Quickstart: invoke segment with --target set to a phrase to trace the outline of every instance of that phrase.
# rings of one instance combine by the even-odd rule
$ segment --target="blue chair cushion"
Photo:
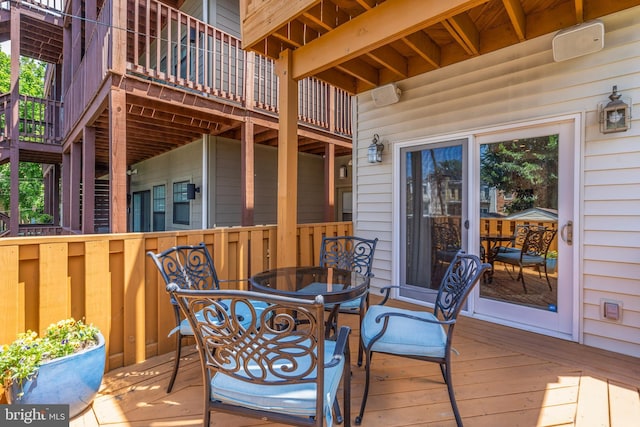
[[[384,352],[388,353],[432,357],[444,357],[447,338],[444,328],[440,325],[407,318],[392,316],[389,320],[389,325],[383,336],[372,345],[372,351]],[[401,313],[411,315],[422,319],[437,320],[430,312],[415,311],[380,305],[374,305],[369,307],[362,324],[361,333],[363,344],[367,347],[371,341],[382,329],[383,321],[376,323],[376,317],[383,313]]]
[[[251,312],[247,306],[243,304],[238,304],[236,310],[236,316],[238,316],[240,325],[246,328],[253,322]],[[169,334],[169,336],[179,330],[182,335],[193,335],[193,331],[189,322],[186,318],[181,321],[180,325],[172,330]],[[267,307],[266,303],[262,301],[250,301],[258,315]],[[202,315],[203,310],[196,312],[196,318],[200,321],[204,321],[203,314]],[[228,308],[230,304],[230,300],[222,300],[221,303]]]
[[[298,293],[306,294],[311,295],[318,295],[323,294],[327,292],[327,284],[320,282],[313,282],[298,291]],[[356,310],[360,308],[361,298],[357,298],[352,300],[347,301],[340,304],[340,310]],[[330,303],[324,305],[328,309],[333,308],[334,304]]]
[[[518,265],[520,261],[520,252],[519,250],[516,252],[499,253],[494,260],[498,261]],[[525,253],[522,256],[522,265],[536,265],[544,263],[544,257],[537,255],[529,255]]]
[[[266,410],[274,412],[304,416],[313,416],[316,412],[316,400],[317,388],[315,383],[285,384],[260,384],[248,382],[222,373],[216,373],[211,381],[211,399],[229,404],[252,408],[258,410]],[[327,426],[331,426],[332,420],[331,410],[340,382],[344,366],[344,358],[340,363],[324,370],[324,410]],[[298,364],[293,372],[286,371],[285,376],[295,375],[295,372],[304,372],[309,369],[310,361],[300,349],[292,349],[291,353],[300,355],[293,357]],[[335,347],[335,341],[326,340],[325,345],[325,361],[331,360]],[[262,370],[252,357],[248,362],[247,370]],[[283,359],[282,368],[291,368],[291,363]],[[267,374],[267,379],[275,380],[274,374]],[[247,377],[246,373],[240,370],[239,375]],[[311,372],[311,378],[317,374],[315,369]]]

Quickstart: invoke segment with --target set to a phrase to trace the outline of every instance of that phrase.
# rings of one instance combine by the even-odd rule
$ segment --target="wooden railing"
[[[134,5],[128,8],[129,36],[127,40],[126,61],[127,73],[162,84],[184,89],[205,96],[211,96],[239,104],[250,110],[278,113],[278,82],[273,61],[265,57],[248,53],[243,50],[239,39],[188,15],[155,0],[128,0]],[[65,97],[66,106],[65,125],[66,131],[76,122],[99,87],[112,63],[112,51],[103,51],[111,46],[111,0],[106,0],[102,10],[81,65],[75,72],[72,85]],[[346,92],[313,78],[308,78],[299,82],[299,121],[328,131],[347,136],[351,136],[351,96]]]
[[[146,255],[147,251],[161,251],[177,244],[193,244],[204,241],[212,253],[217,271],[221,279],[245,279],[255,273],[274,267],[276,250],[276,226],[257,226],[170,232],[64,236],[8,238],[0,239],[0,311],[3,315],[0,325],[0,345],[14,340],[17,333],[30,329],[41,333],[49,324],[68,317],[83,318],[99,327],[107,339],[107,370],[136,363],[153,356],[171,351],[175,340],[166,335],[175,326],[168,297],[153,263]],[[307,224],[298,226],[297,265],[313,265],[317,263],[322,235],[347,235],[352,233],[352,225],[349,221],[335,223]]]
[[[98,91],[112,66],[112,53],[111,48],[112,32],[121,30],[112,28],[112,1],[105,1],[92,32],[87,39],[87,48],[82,61],[72,77],[72,81],[64,96],[65,103],[64,107],[63,126],[65,135],[87,109],[87,107]]]
[[[61,129],[62,117],[62,103],[57,101],[24,95],[20,95],[18,100],[19,104],[19,116],[18,120],[19,130],[19,140],[24,142],[56,144],[59,145],[62,143],[62,133]],[[0,122],[2,125],[2,132],[0,135],[0,140],[11,140],[11,103],[10,94],[0,94]]]

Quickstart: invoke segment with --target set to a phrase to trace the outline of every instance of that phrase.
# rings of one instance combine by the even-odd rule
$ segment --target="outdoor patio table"
[[[359,273],[330,267],[310,266],[301,267],[285,267],[264,271],[253,276],[249,279],[251,290],[261,292],[291,297],[314,299],[318,295],[322,295],[327,308],[331,310],[327,322],[327,336],[336,324],[340,304],[352,300],[359,298],[368,290],[369,278]]]

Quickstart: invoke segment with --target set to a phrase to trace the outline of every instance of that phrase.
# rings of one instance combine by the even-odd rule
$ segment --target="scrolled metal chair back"
[[[557,230],[547,229],[530,229],[527,234],[522,250],[523,254],[526,254],[530,256],[545,256],[551,243],[555,236]]]
[[[219,288],[219,280],[211,256],[204,243],[196,245],[181,245],[170,248],[158,254],[150,252],[148,254],[154,261],[164,280],[166,286],[170,283],[174,283],[182,289],[187,289],[210,290]],[[172,298],[172,303],[175,303]]]
[[[375,249],[378,239],[366,239],[353,236],[340,236],[338,237],[323,237],[321,246],[320,261],[320,266],[327,267],[331,267],[353,271],[370,277]]]
[[[309,383],[317,381],[317,375],[321,376],[323,368],[320,355],[324,354],[324,323],[323,319],[324,305],[321,296],[315,301],[303,301],[244,291],[225,290],[205,292],[178,289],[174,287],[168,289],[173,294],[192,325],[201,355],[208,370],[207,375],[209,380],[218,372],[242,381],[261,384],[274,385],[281,383]],[[256,308],[254,303],[257,299],[268,303],[266,308]],[[240,320],[235,313],[244,313],[244,318]],[[250,362],[255,364],[252,369],[246,369]],[[300,318],[308,322],[301,327]],[[304,366],[303,370],[290,368]]]
[[[444,320],[451,320],[456,318],[471,290],[480,277],[483,272],[490,267],[489,264],[483,264],[477,256],[470,254],[466,254],[460,251],[456,255],[450,264],[442,280],[435,303],[434,313],[437,317],[440,313]]]

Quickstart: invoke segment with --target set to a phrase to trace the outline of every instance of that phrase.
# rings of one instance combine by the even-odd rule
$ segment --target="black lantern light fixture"
[[[200,193],[200,187],[198,187],[194,184],[192,183],[188,183],[187,186],[187,200],[194,200],[196,197],[196,193]]]
[[[380,139],[379,134],[374,134],[372,142],[368,148],[368,163],[378,163],[382,162],[382,151],[384,150],[384,146]]]
[[[626,103],[622,100],[620,95],[617,90],[617,86],[613,85],[612,93],[609,96],[610,101],[606,104],[602,103],[600,106],[600,128],[602,133],[608,133],[625,131],[630,128],[631,116],[630,102]]]

